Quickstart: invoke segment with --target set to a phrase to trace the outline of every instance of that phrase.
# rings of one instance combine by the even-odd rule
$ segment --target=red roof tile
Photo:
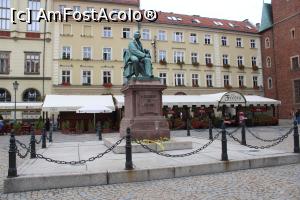
[[[163,12],[158,12],[158,18],[156,22],[154,23],[164,24],[177,25],[181,25],[197,27],[205,28],[220,29],[225,30],[242,32],[251,33],[258,33],[258,29],[247,20],[243,21],[238,21],[219,19],[202,17],[198,16],[194,16],[179,14]],[[221,25],[216,25],[215,22],[220,22],[223,24]],[[177,18],[177,20],[171,20],[172,18],[175,19]]]
[[[110,3],[119,4],[132,5],[139,6],[140,4],[140,0],[88,0],[86,1],[95,2]]]

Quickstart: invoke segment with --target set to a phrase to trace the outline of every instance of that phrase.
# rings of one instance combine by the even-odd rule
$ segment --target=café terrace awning
[[[115,108],[112,96],[110,95],[47,95],[45,99],[44,103],[42,107],[42,111],[55,112],[61,112],[66,111],[71,112],[75,112],[79,109],[85,107],[90,107],[105,106],[115,112]]]
[[[39,112],[42,108],[42,102],[17,102],[16,104],[16,108],[19,112],[20,110],[22,111],[39,110]],[[13,102],[1,102],[0,105],[0,111],[13,111],[15,108],[15,103]]]
[[[177,106],[181,107],[186,105],[187,106],[191,107],[194,105],[199,107],[202,106],[207,106],[205,107],[211,106],[218,107],[220,101],[222,97],[222,96],[227,93],[223,92],[225,93],[208,94],[202,95],[164,95],[162,96],[163,100],[163,106],[174,107],[172,106]],[[251,106],[249,105],[258,106],[265,106],[265,105],[269,106],[273,105],[276,106],[281,104],[281,102],[280,101],[264,97],[253,95],[245,95],[246,101],[246,106]],[[124,104],[124,96],[122,95],[115,95],[114,98],[116,99],[118,108],[120,108],[125,105]],[[234,105],[232,106],[237,106],[240,104],[230,104],[229,106]]]

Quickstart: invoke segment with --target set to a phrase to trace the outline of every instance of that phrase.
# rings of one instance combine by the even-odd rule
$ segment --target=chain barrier
[[[20,151],[17,146],[17,145],[14,147],[17,149],[15,149],[17,153],[17,154],[21,159],[25,159],[28,155],[30,152],[30,148],[29,148],[24,144],[18,140],[16,140],[16,144],[18,144],[22,147],[21,148],[25,149],[26,151],[24,155],[22,155]]]
[[[232,134],[236,133],[237,131],[241,129],[241,126],[238,126],[237,128],[230,132],[227,131],[227,133]]]
[[[264,146],[259,146],[251,145],[247,144],[243,146],[245,146],[250,147],[248,148],[259,149],[265,149],[270,148],[279,144],[285,140],[292,132],[293,134],[293,129],[291,128],[288,132],[279,138],[278,139],[277,141],[272,144]],[[241,144],[242,144],[242,143],[239,139],[235,137],[231,134],[227,132],[228,135],[235,141]]]
[[[135,142],[140,145],[145,149],[149,151],[150,152],[154,153],[161,156],[174,158],[181,157],[185,157],[193,155],[198,153],[206,148],[212,143],[219,137],[221,133],[219,133],[215,135],[212,140],[211,140],[203,146],[199,148],[194,151],[188,153],[182,154],[173,155],[161,152],[159,152],[155,150],[154,150],[141,142],[142,141],[136,140],[134,139]]]
[[[203,133],[209,130],[210,129],[190,129],[190,131],[195,131],[196,132]]]
[[[36,154],[36,156],[37,158],[46,160],[48,162],[57,163],[55,164],[72,165],[80,165],[84,164],[88,162],[91,162],[102,157],[106,154],[110,152],[122,142],[125,138],[125,136],[119,140],[112,146],[105,151],[97,155],[86,160],[72,161],[65,161],[57,160],[50,158],[44,156],[40,154]]]
[[[246,130],[255,138],[264,142],[275,142],[281,139],[282,136],[279,137],[274,139],[264,139],[258,136],[247,127],[246,126]],[[294,129],[292,128],[291,128],[292,130]]]

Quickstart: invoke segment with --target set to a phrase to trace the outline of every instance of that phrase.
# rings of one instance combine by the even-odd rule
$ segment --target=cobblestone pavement
[[[7,175],[8,155],[8,146],[9,136],[0,136],[0,199],[22,199],[65,199],[82,199],[86,200],[103,199],[118,199],[122,200],[139,199],[211,199],[215,200],[222,199],[234,200],[251,199],[263,200],[267,199],[296,200],[300,200],[300,164],[250,170],[245,170],[227,173],[189,177],[173,179],[161,180],[138,183],[108,185],[102,186],[74,188],[38,191],[8,194],[3,194],[3,178]],[[275,138],[280,136],[289,131],[287,127],[262,127],[250,129],[262,138]],[[54,137],[55,142],[96,140],[98,138],[94,135],[63,135],[55,132]],[[272,148],[292,152],[293,148],[293,140],[291,135],[284,143]],[[192,137],[197,137],[208,138],[208,131],[199,132],[191,131]],[[265,143],[259,142],[247,133],[247,143],[260,145]],[[29,140],[29,136],[18,136],[17,138],[28,145]],[[181,136],[185,135],[187,131],[175,131],[171,135]],[[17,163],[20,165],[24,160],[18,159]],[[103,137],[109,137],[116,134],[108,134]],[[240,136],[240,131],[237,131],[236,136]]]

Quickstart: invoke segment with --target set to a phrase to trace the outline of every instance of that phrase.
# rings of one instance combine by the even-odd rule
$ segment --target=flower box
[[[92,59],[90,58],[83,58],[84,61],[88,61]]]
[[[184,61],[177,61],[177,63],[176,64],[180,66],[184,65],[185,64]]]
[[[60,85],[65,86],[70,86],[70,83],[68,82],[64,82]]]
[[[258,71],[259,68],[255,65],[253,66],[252,67],[253,71]]]
[[[245,66],[244,65],[240,65],[237,67],[241,70],[244,70],[245,68]]]
[[[241,89],[246,89],[247,87],[243,85],[238,87]]]
[[[232,89],[232,86],[230,85],[224,85],[224,88],[228,90]]]
[[[167,65],[167,63],[165,59],[161,60],[159,62],[160,65]]]
[[[257,86],[253,86],[253,89],[258,90],[259,90],[259,87]]]
[[[223,67],[225,69],[229,69],[231,66],[228,64],[224,64]]]
[[[200,65],[200,63],[198,62],[192,62],[192,65],[195,67],[199,67]]]
[[[111,88],[113,86],[112,83],[105,83],[102,85],[106,88]]]
[[[212,66],[213,68],[213,64],[211,63],[207,63],[206,66],[211,68]]]

